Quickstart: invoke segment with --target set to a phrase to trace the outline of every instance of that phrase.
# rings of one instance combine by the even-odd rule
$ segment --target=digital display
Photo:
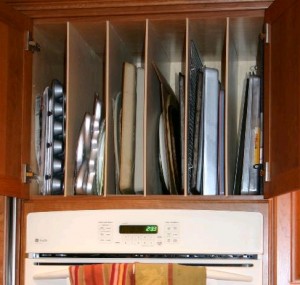
[[[156,225],[120,225],[119,228],[119,233],[122,234],[154,234],[158,233],[158,226]]]

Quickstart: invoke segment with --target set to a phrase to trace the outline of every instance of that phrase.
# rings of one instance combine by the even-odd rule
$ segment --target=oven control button
[[[155,238],[152,236],[145,235],[141,234],[137,235],[133,235],[129,234],[130,235],[122,235],[122,243],[125,245],[132,245],[137,246],[135,245],[148,246],[153,246],[155,242]]]
[[[167,244],[175,244],[179,243],[180,238],[179,233],[180,232],[179,227],[179,223],[175,222],[167,222],[165,225],[165,232],[164,239]]]
[[[111,243],[112,241],[112,225],[109,223],[103,223],[99,222],[98,225],[98,240],[102,243]]]

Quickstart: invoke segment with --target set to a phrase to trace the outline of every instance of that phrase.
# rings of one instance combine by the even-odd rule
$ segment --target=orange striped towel
[[[206,268],[199,266],[188,266],[176,264],[155,264],[135,263],[135,285],[206,285]]]
[[[70,266],[69,269],[70,281],[72,285],[134,285],[133,264],[120,264],[116,263],[114,264],[100,264],[90,265],[74,266]]]
[[[126,264],[119,264],[103,264],[74,266],[70,266],[69,270],[71,285],[206,285],[206,268],[199,266],[190,266],[175,264],[148,264],[144,263]]]

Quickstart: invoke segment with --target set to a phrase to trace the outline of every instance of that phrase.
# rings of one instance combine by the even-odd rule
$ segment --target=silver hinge
[[[260,34],[261,39],[265,39],[264,40],[266,44],[270,44],[271,41],[270,36],[270,24],[266,23],[265,24],[265,30],[264,32]]]
[[[30,32],[28,30],[26,33],[26,45],[25,50],[28,51],[33,52],[31,53],[38,52],[40,51],[40,45],[32,39],[32,36]]]
[[[271,181],[270,172],[270,166],[269,162],[265,162],[265,182],[269,182]]]
[[[26,184],[29,183],[34,180],[37,181],[39,180],[38,175],[31,170],[29,165],[27,164],[23,164],[22,167],[22,183]]]

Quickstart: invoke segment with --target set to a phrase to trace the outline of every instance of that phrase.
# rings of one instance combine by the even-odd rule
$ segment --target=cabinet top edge
[[[129,0],[125,1],[113,0],[106,0],[102,1],[98,0],[92,1],[81,0],[75,1],[28,1],[10,1],[6,0],[7,4],[33,19],[67,18],[66,19],[77,17],[102,17],[111,18],[115,16],[145,16],[162,15],[166,16],[171,15],[186,15],[198,13],[207,14],[221,14],[225,15],[236,12],[265,11],[273,2],[273,0],[267,0],[263,1],[255,0],[229,0],[216,0],[212,1],[204,0],[181,0],[175,1],[169,0],[165,1],[149,0]]]
[[[97,196],[78,195],[74,196],[57,196],[53,195],[45,196],[36,195],[31,197],[30,200],[24,200],[24,203],[32,203],[44,201],[47,203],[50,201],[54,201],[57,203],[64,203],[68,202],[75,203],[79,202],[96,203],[94,202],[105,203],[122,202],[126,201],[143,203],[147,203],[152,201],[156,201],[164,203],[182,202],[191,203],[205,203],[209,202],[220,203],[232,203],[236,202],[240,203],[251,203],[255,202],[262,203],[267,203],[269,199],[265,199],[263,195],[232,195],[224,196],[216,195],[200,196],[190,195],[186,196],[180,195],[150,195],[146,196],[140,195],[119,195]]]
[[[44,197],[34,197],[29,200],[23,200],[23,212],[25,216],[31,212],[63,211],[66,210],[79,210],[110,209],[188,209],[217,210],[248,211],[256,211],[266,213],[270,202],[262,197],[264,196],[238,197],[231,197],[227,196],[221,197],[207,196],[207,197],[173,196],[163,196],[163,197],[155,195],[151,196],[138,196],[140,197],[130,196],[130,200],[127,195],[124,196],[92,197],[75,196],[69,197],[54,196]]]

